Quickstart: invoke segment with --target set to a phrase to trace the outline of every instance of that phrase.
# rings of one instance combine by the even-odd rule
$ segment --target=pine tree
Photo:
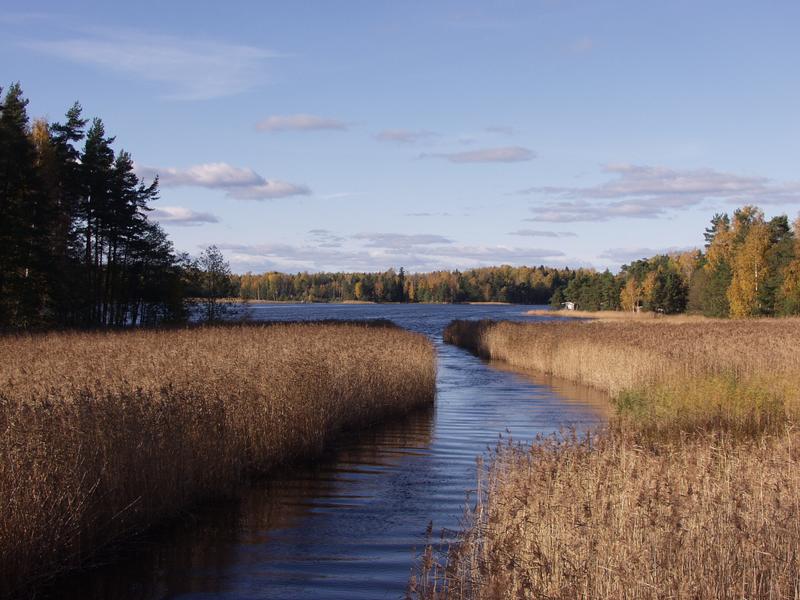
[[[714,232],[707,247],[705,269],[706,273],[705,286],[702,291],[703,314],[712,317],[728,317],[730,313],[730,305],[728,297],[728,290],[730,286],[732,277],[731,261],[733,257],[735,236],[730,224],[730,220],[725,214],[721,218],[716,214],[712,224]]]
[[[44,262],[40,248],[47,230],[40,184],[36,167],[36,151],[32,140],[27,111],[28,100],[24,98],[19,83],[10,86],[0,107],[0,326],[27,327],[39,325],[45,302],[46,282],[43,270]]]

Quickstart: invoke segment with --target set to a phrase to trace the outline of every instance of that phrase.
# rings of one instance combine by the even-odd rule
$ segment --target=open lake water
[[[250,304],[235,310],[254,321],[341,319],[388,319],[405,328],[427,335],[439,350],[436,405],[338,442],[321,461],[283,471],[268,480],[246,483],[233,496],[193,511],[190,515],[125,547],[115,561],[59,583],[56,598],[137,600],[162,598],[203,599],[402,599],[416,561],[430,539],[425,532],[432,521],[433,541],[450,538],[460,526],[469,491],[476,487],[476,459],[495,446],[501,435],[523,443],[570,426],[582,429],[604,422],[607,400],[599,393],[566,383],[515,373],[500,366],[489,364],[463,350],[442,343],[443,328],[453,319],[537,320],[524,313],[534,307],[514,305],[414,305]]]

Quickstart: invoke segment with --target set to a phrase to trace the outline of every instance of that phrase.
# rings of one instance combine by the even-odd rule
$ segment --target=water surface
[[[139,599],[171,598],[286,599],[359,599],[402,598],[415,561],[427,542],[426,529],[432,521],[435,540],[459,527],[468,492],[475,486],[476,458],[497,443],[500,435],[522,442],[569,425],[581,428],[603,421],[607,402],[601,394],[551,379],[523,375],[486,363],[462,350],[442,343],[442,329],[454,318],[534,319],[523,314],[532,307],[491,305],[343,305],[279,304],[251,305],[235,310],[253,320],[386,319],[430,337],[437,346],[439,359],[436,405],[394,422],[341,440],[324,460],[279,474],[267,481],[244,484],[233,497],[198,510],[181,521],[130,546],[109,565],[96,568],[59,586],[57,597]]]

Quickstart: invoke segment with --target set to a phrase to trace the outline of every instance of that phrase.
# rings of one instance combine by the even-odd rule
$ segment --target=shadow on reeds
[[[349,502],[371,501],[360,498],[352,500],[342,497],[342,483],[336,476],[350,477],[353,465],[367,465],[379,469],[392,469],[391,461],[404,461],[403,449],[416,456],[414,449],[428,447],[431,441],[435,408],[431,405],[423,405],[395,419],[366,429],[342,433],[326,447],[325,453],[316,459],[307,459],[277,468],[267,474],[250,478],[221,498],[207,500],[182,512],[175,518],[166,520],[96,557],[91,569],[69,574],[49,584],[36,595],[40,598],[66,600],[104,600],[108,598],[144,598],[173,597],[200,591],[204,594],[222,594],[232,565],[239,561],[244,547],[251,561],[279,571],[278,565],[285,560],[286,534],[293,531],[298,535],[308,535],[307,523],[329,498],[345,511]],[[346,541],[349,531],[341,531],[342,538]],[[293,539],[288,544],[301,542]]]
[[[51,333],[0,337],[0,355],[8,358],[0,364],[0,496],[4,501],[0,522],[0,595],[24,594],[57,573],[90,565],[99,551],[203,499],[225,493],[241,479],[318,455],[344,430],[355,430],[432,402],[435,394],[435,352],[428,339],[385,323],[241,324],[181,329],[92,333]]]

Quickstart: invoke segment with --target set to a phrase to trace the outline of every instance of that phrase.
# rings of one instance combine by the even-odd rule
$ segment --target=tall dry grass
[[[209,495],[221,494],[245,475],[318,454],[338,431],[360,427],[433,400],[435,389],[435,353],[427,338],[392,327],[371,327],[353,324],[295,324],[113,333],[66,333],[0,338],[0,597],[32,589],[37,581],[65,569],[81,567],[107,545]]]
[[[800,373],[800,317],[791,319],[713,320],[698,322],[674,322],[669,320],[650,322],[631,321],[613,322],[545,322],[525,323],[478,321],[453,321],[445,331],[445,341],[465,348],[484,357],[508,362],[512,366],[539,371],[603,390],[612,395],[651,383],[716,375],[729,375],[736,378],[790,376]]]
[[[500,449],[481,483],[480,498],[457,545],[444,558],[428,554],[427,569],[411,584],[414,596],[431,599],[690,599],[783,599],[800,597],[800,436],[794,433],[739,442],[698,437],[659,452],[647,451],[623,436],[606,434],[595,439],[545,439],[527,448],[507,446]]]
[[[800,434],[796,429],[800,411],[800,319],[646,324],[637,322],[531,323],[454,322],[446,331],[446,339],[484,356],[591,385],[611,393],[618,413],[608,430],[583,440],[573,436],[537,440],[531,447],[509,446],[499,447],[482,479],[477,503],[458,544],[443,558],[429,554],[412,589],[421,598],[800,598]]]
[[[525,315],[534,316],[601,320],[655,322],[668,321],[674,323],[693,323],[715,321],[716,319],[694,314],[667,314],[649,311],[634,312],[630,311],[591,311],[556,309],[533,309],[526,312]]]

